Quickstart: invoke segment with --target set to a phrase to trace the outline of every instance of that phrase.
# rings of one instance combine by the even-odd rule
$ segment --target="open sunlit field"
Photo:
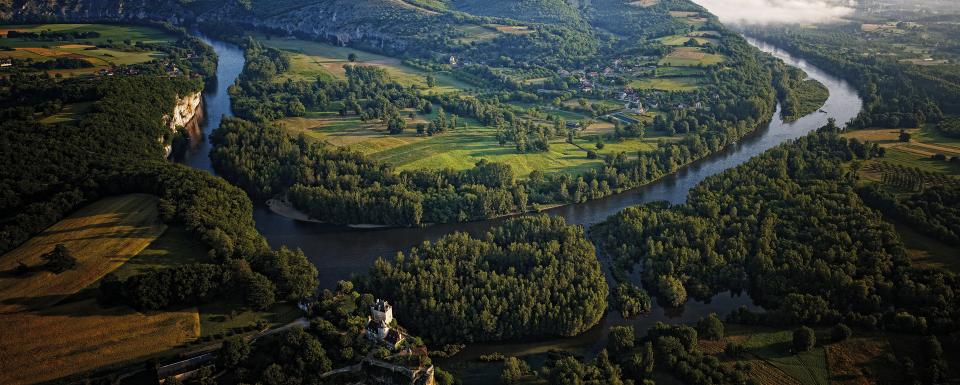
[[[52,70],[47,72],[62,74],[66,76],[94,73],[100,69],[116,65],[127,65],[147,62],[157,57],[158,53],[153,51],[129,51],[99,46],[111,43],[160,43],[172,41],[175,37],[161,30],[147,27],[94,24],[41,24],[39,25],[12,25],[0,27],[0,46],[9,47],[14,50],[0,50],[0,58],[31,59],[38,62],[64,57],[86,60],[95,66],[90,68]],[[101,36],[93,38],[83,38],[72,41],[63,41],[15,38],[8,38],[7,33],[14,30],[21,32],[36,32],[48,31],[61,33],[84,32],[97,32]]]
[[[362,65],[371,65],[384,68],[392,79],[404,85],[416,85],[426,88],[426,78],[428,73],[403,64],[399,59],[380,55],[345,47],[340,47],[324,43],[287,38],[275,38],[268,39],[261,37],[260,41],[267,46],[291,52],[292,68],[283,75],[282,79],[314,79],[318,76],[332,76],[338,78],[345,78],[344,65],[351,64],[347,57],[352,53],[357,55],[357,61],[353,64]],[[467,89],[469,85],[444,73],[429,73],[437,79],[438,85],[431,89],[430,92],[446,92]]]
[[[49,307],[43,310],[10,314],[0,314],[0,383],[7,384],[31,383],[52,380],[73,374],[106,366],[136,362],[156,354],[167,351],[199,337],[200,326],[196,308],[163,312],[139,313],[125,307],[103,309],[98,307],[94,299]]]
[[[87,206],[57,223],[19,247],[0,257],[0,271],[3,275],[0,281],[0,313],[10,313],[47,307],[88,286],[115,269],[137,254],[164,232],[166,226],[158,220],[157,197],[143,194],[131,194],[105,198]],[[41,256],[62,242],[78,261],[77,269],[56,274],[43,270]],[[32,270],[20,277],[14,273],[20,262]]]
[[[704,52],[700,48],[694,47],[676,47],[672,52],[661,59],[658,64],[665,66],[687,66],[691,67],[712,65],[717,64],[723,61],[724,57],[721,55]]]
[[[369,155],[374,159],[388,163],[402,170],[450,168],[460,170],[469,168],[482,159],[510,164],[518,175],[525,176],[535,170],[551,173],[559,172],[580,173],[601,165],[605,154],[614,155],[621,151],[633,156],[639,151],[651,151],[656,148],[659,138],[627,139],[621,142],[605,143],[603,150],[597,150],[592,134],[577,140],[578,147],[570,144],[559,138],[552,141],[549,152],[520,154],[509,144],[501,147],[495,139],[495,129],[477,126],[472,120],[468,128],[462,128],[433,136],[417,135],[411,123],[403,134],[390,135],[382,124],[372,122],[364,123],[354,117],[327,117],[323,118],[288,118],[281,121],[287,131],[294,135],[302,133],[313,139],[351,148]],[[587,150],[594,150],[601,156],[597,159],[587,159]],[[428,117],[418,117],[418,121],[426,121]]]

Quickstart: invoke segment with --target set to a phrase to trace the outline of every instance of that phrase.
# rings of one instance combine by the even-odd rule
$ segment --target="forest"
[[[939,270],[926,270],[912,266],[894,229],[861,200],[857,192],[857,175],[844,168],[844,162],[880,155],[878,146],[838,137],[838,128],[831,123],[816,133],[782,145],[742,165],[706,179],[691,191],[687,202],[677,206],[649,205],[629,208],[591,230],[607,251],[626,265],[640,263],[646,288],[657,288],[657,294],[680,306],[686,299],[679,295],[688,293],[695,298],[707,298],[723,290],[746,291],[769,311],[763,319],[777,325],[834,323],[839,321],[869,329],[884,328],[915,333],[956,331],[958,312],[955,295],[958,283],[955,275]]]
[[[174,133],[164,123],[177,98],[203,89],[204,77],[119,76],[105,79],[77,78],[53,81],[32,73],[18,73],[2,79],[4,85],[0,146],[9,150],[2,152],[4,166],[0,172],[0,216],[0,252],[6,252],[78,208],[103,196],[130,193],[146,193],[158,196],[160,216],[165,223],[183,225],[188,233],[206,246],[213,261],[224,266],[245,264],[233,278],[238,288],[246,290],[248,299],[257,299],[256,306],[263,307],[268,301],[304,298],[311,295],[317,285],[315,269],[300,252],[270,250],[264,239],[254,228],[251,203],[243,191],[215,176],[165,161],[162,146],[171,141]],[[118,292],[121,283],[108,279],[105,299],[109,302],[123,302],[142,309],[176,308],[212,300],[223,282],[222,267],[217,265],[188,265],[165,271],[156,271],[129,278]],[[91,109],[76,120],[52,124],[41,123],[39,119],[52,112],[41,107],[52,102],[63,103],[93,102]],[[270,295],[257,298],[248,294],[254,289],[269,288]],[[167,286],[172,282],[191,283],[197,286],[175,288]]]
[[[384,296],[393,303],[401,322],[429,342],[437,344],[506,340],[526,337],[569,336],[577,335],[595,325],[605,313],[608,289],[593,248],[580,227],[567,225],[562,218],[542,215],[512,219],[492,229],[483,237],[475,238],[463,233],[450,234],[433,243],[427,242],[392,260],[379,259],[360,283],[365,290]]]

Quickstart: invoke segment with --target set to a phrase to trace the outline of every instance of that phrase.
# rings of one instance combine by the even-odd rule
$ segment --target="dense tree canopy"
[[[607,286],[592,246],[585,238],[581,228],[567,225],[561,217],[533,216],[514,219],[492,229],[480,240],[461,233],[449,235],[433,243],[426,243],[398,256],[394,261],[380,260],[371,268],[364,285],[371,291],[389,299],[394,305],[398,319],[426,339],[437,343],[487,341],[533,336],[572,336],[584,331],[596,324],[605,313]]]

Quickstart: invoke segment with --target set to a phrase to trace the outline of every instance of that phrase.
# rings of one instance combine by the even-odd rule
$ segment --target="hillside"
[[[455,9],[476,15],[507,18],[523,21],[545,23],[553,23],[576,24],[582,22],[581,16],[576,8],[564,0],[537,0],[525,1],[503,0],[452,0],[451,4]]]

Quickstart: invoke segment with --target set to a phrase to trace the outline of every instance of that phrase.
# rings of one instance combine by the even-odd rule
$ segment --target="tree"
[[[514,357],[509,357],[504,362],[504,367],[500,378],[501,384],[508,385],[514,384],[520,381],[522,378],[530,373],[530,367],[526,362]]]
[[[597,150],[601,150],[603,149],[605,145],[601,135],[600,137],[598,134],[597,139],[595,146]]]
[[[223,370],[235,368],[247,358],[250,353],[251,349],[249,342],[244,338],[240,336],[235,336],[224,341],[221,346],[217,354],[217,366]]]
[[[76,258],[73,256],[63,243],[56,245],[54,249],[50,252],[42,255],[41,258],[44,262],[44,268],[56,274],[59,274],[67,270],[75,269],[78,263]]]
[[[660,277],[658,285],[658,289],[661,297],[664,301],[664,306],[677,307],[682,305],[686,302],[687,296],[686,291],[681,281],[669,275],[665,275]]]
[[[713,340],[721,340],[724,336],[724,323],[719,319],[715,313],[711,313],[706,317],[699,320],[697,324],[697,330],[700,335],[706,339]]]
[[[432,75],[427,75],[426,78],[426,82],[428,87],[431,88],[435,87],[437,83],[437,79]]]
[[[803,326],[793,331],[793,348],[795,352],[803,352],[811,350],[816,345],[816,338],[815,333],[810,327]]]
[[[351,62],[356,62],[358,59],[358,57],[356,53],[351,52],[351,53],[348,54],[348,60]]]
[[[839,342],[843,341],[847,339],[852,335],[852,331],[849,327],[842,323],[839,323],[833,327],[831,331],[831,337],[834,342]]]
[[[910,142],[912,135],[901,128],[899,135],[899,141],[902,142]]]
[[[265,276],[259,273],[254,272],[248,279],[246,287],[246,303],[258,310],[265,310],[271,307],[276,300],[275,295],[276,289],[272,282]]]
[[[615,326],[610,329],[610,333],[608,343],[608,348],[615,356],[626,352],[632,349],[635,345],[635,334],[632,326]]]

